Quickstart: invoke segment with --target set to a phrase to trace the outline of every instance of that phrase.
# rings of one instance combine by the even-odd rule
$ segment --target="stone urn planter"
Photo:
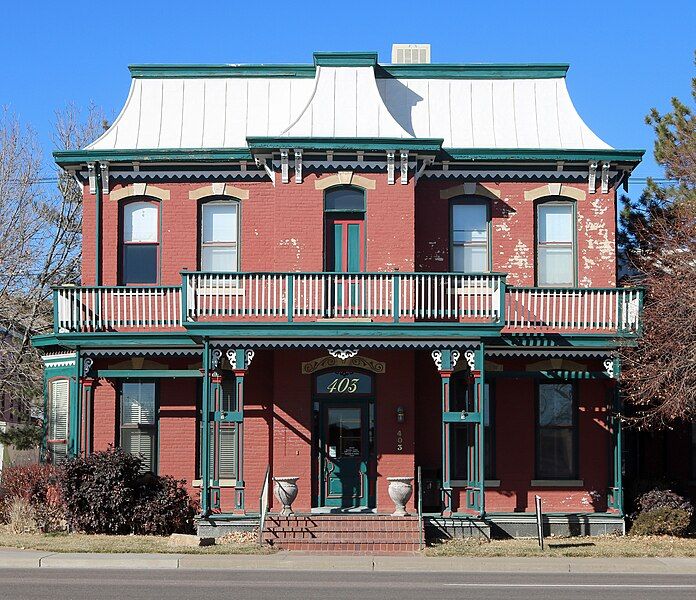
[[[280,515],[285,516],[289,516],[294,514],[291,506],[298,494],[298,489],[297,482],[300,477],[274,477],[274,494],[277,499],[283,506]]]
[[[390,497],[395,504],[396,509],[392,516],[408,516],[405,506],[408,501],[411,497],[413,492],[412,477],[387,477],[388,483],[389,481],[388,492]]]

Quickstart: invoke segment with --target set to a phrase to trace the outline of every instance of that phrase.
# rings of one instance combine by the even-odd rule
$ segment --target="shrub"
[[[19,497],[15,497],[9,503],[7,510],[7,525],[10,533],[17,534],[38,533],[40,530],[37,520],[36,512],[33,506],[26,499]]]
[[[640,513],[634,521],[630,531],[631,535],[664,535],[681,536],[685,534],[688,530],[691,518],[691,514],[686,510],[678,508],[662,507]]]
[[[63,465],[62,492],[65,500],[67,518],[72,527],[86,533],[126,534],[135,533],[144,533],[156,535],[167,535],[174,532],[188,532],[192,529],[194,512],[191,500],[182,484],[169,477],[160,477],[150,474],[142,474],[142,460],[118,448],[110,448],[109,450],[71,459]]]
[[[691,517],[694,512],[694,508],[689,500],[669,489],[653,488],[637,497],[635,502],[638,516],[643,513],[649,512],[663,508],[683,510]]]
[[[19,499],[25,502],[32,508],[37,528],[44,532],[65,529],[65,512],[60,493],[60,468],[50,465],[34,465],[7,467],[0,474],[0,521],[9,522],[11,517],[10,513],[15,502]]]
[[[169,476],[159,477],[147,475],[141,479],[138,491],[138,499],[133,511],[133,532],[137,534],[169,535],[173,533],[192,533],[195,514],[195,508],[187,491],[184,486],[184,482],[176,480]]]

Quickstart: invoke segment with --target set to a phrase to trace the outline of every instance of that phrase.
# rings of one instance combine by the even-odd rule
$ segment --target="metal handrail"
[[[264,482],[262,488],[259,498],[259,522],[258,541],[259,545],[263,545],[263,532],[264,530],[266,517],[268,513],[268,495],[270,484],[270,465],[268,463],[264,478]]]
[[[423,512],[422,505],[423,501],[422,494],[422,485],[421,468],[419,465],[417,468],[417,481],[418,493],[417,508],[419,528],[419,548],[421,551],[424,547],[424,539],[423,516]]]

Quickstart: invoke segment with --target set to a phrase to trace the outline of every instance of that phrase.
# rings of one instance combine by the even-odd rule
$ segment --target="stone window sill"
[[[543,487],[547,488],[551,487],[564,488],[578,488],[584,486],[584,480],[531,480],[531,487]]]
[[[219,482],[219,487],[224,488],[232,488],[236,486],[236,479],[220,479]],[[197,479],[192,481],[192,487],[197,488],[202,487],[202,479]],[[212,486],[212,480],[211,483]]]

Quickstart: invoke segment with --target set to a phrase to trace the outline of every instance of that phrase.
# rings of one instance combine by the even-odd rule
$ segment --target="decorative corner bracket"
[[[109,166],[108,162],[100,162],[101,181],[102,189],[103,193],[108,194],[110,189],[109,184]]]
[[[97,191],[97,186],[96,163],[94,162],[87,162],[88,171],[89,191],[90,195],[95,195]]]
[[[596,192],[596,174],[598,163],[596,162],[589,162],[588,185],[588,193],[593,194]]]
[[[240,370],[244,371],[248,369],[255,355],[254,349],[238,349],[232,348],[227,350],[226,355],[232,369],[236,371]]]
[[[281,183],[285,184],[289,183],[289,149],[280,149],[281,169]]]
[[[405,186],[408,182],[408,158],[409,154],[407,150],[400,150],[400,183]]]
[[[262,167],[270,179],[274,188],[275,186],[275,173],[267,163],[267,161],[265,158],[257,157],[255,159],[255,163],[257,167]]]
[[[388,180],[387,182],[390,186],[395,184],[395,151],[387,151],[387,178]]]
[[[601,192],[604,194],[608,193],[609,185],[609,172],[610,162],[602,162],[601,181]]]
[[[295,171],[295,183],[302,183],[303,179],[303,174],[302,153],[302,149],[294,149]]]

